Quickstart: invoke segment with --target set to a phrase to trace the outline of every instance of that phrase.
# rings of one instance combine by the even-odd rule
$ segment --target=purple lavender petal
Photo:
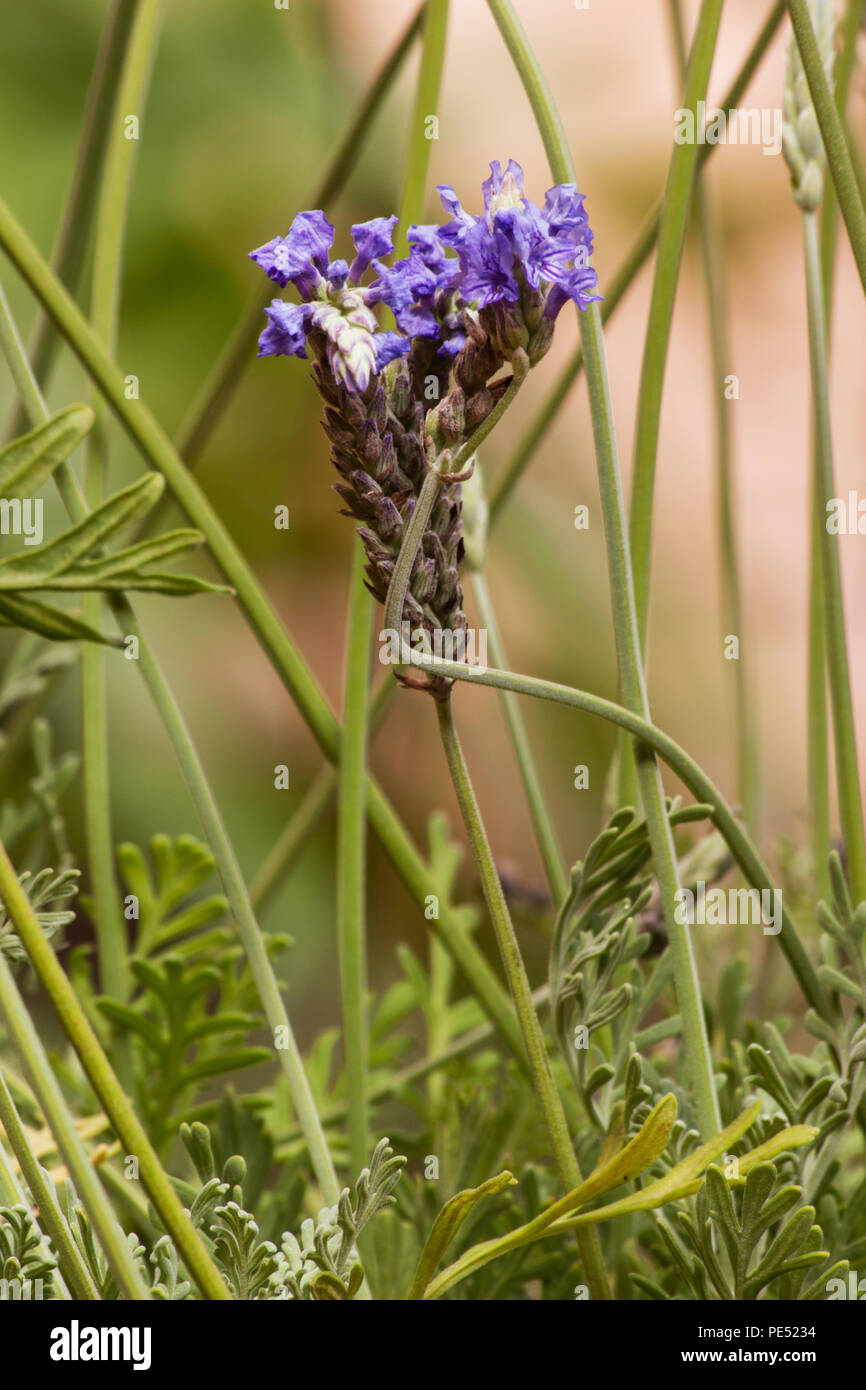
[[[364,223],[352,225],[351,231],[357,254],[352,264],[349,275],[353,283],[358,283],[372,260],[389,255],[393,252],[393,229],[399,219],[396,214],[389,217],[374,218]]]
[[[279,355],[294,355],[305,358],[306,325],[309,314],[309,306],[292,304],[275,298],[265,310],[269,323],[260,335],[258,356]]]

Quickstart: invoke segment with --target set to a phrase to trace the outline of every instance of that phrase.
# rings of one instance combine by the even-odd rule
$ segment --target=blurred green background
[[[285,12],[262,0],[190,0],[168,7],[141,136],[126,253],[119,361],[168,430],[178,429],[261,274],[245,257],[305,208],[367,85],[414,8],[401,0],[293,0]],[[799,229],[783,163],[748,147],[717,151],[710,180],[723,210],[734,371],[742,385],[732,410],[747,623],[742,649],[759,712],[764,837],[801,836],[806,813],[805,654],[809,410]],[[258,573],[335,707],[339,704],[352,526],[338,514],[317,399],[301,362],[251,358],[242,383],[198,465],[202,485]],[[657,721],[682,741],[735,800],[734,675],[722,652],[714,494],[711,384],[701,263],[690,246],[680,288],[664,405],[653,581],[650,680]],[[665,4],[610,0],[580,12],[567,0],[517,4],[559,101],[595,233],[602,294],[664,182],[678,97]],[[603,541],[585,395],[581,386],[560,416],[491,541],[489,575],[512,667],[616,696]],[[322,761],[311,738],[228,597],[142,600],[138,605],[198,744],[246,873],[255,871]],[[105,3],[32,0],[6,11],[0,68],[0,188],[44,252],[49,252],[68,189]],[[491,158],[520,160],[536,202],[550,183],[538,135],[483,0],[456,0],[431,168],[428,216],[437,216],[434,183],[450,181],[473,210]],[[132,662],[109,662],[115,837],[145,843],[155,831],[199,833],[194,811]],[[266,913],[266,924],[294,935],[290,1000],[301,1037],[337,1017],[332,816]],[[564,711],[532,705],[525,713],[565,853],[572,863],[596,832],[612,738],[608,729]],[[510,874],[537,888],[544,881],[494,694],[465,688],[457,694],[457,713],[497,856]],[[458,827],[429,702],[402,692],[372,747],[373,766],[421,843],[430,811],[441,805]],[[413,53],[339,199],[325,209],[338,229],[336,255],[348,251],[348,225],[398,208],[417,54]],[[864,312],[846,247],[840,254],[833,385],[840,493],[862,481]],[[369,891],[373,984],[393,976],[395,941],[424,945],[424,919],[373,841]],[[650,279],[645,271],[608,331],[612,388],[626,481]],[[554,349],[485,453],[485,471],[493,477],[576,343],[576,323],[564,313]],[[730,0],[724,20],[712,96],[724,92],[759,27],[766,6]],[[843,539],[857,706],[866,685],[862,540]],[[75,677],[66,680],[50,706],[59,751],[80,744]],[[785,41],[777,40],[749,96],[749,105],[779,106]],[[83,375],[65,352],[48,388],[52,406],[88,397]],[[138,475],[140,460],[113,426],[112,484]],[[34,323],[34,303],[7,267],[3,281],[24,332]],[[862,62],[855,73],[851,123],[862,131],[865,104]],[[66,800],[74,846],[82,853],[77,788]],[[572,788],[575,764],[591,767],[589,792]],[[574,531],[574,507],[590,505],[590,531]],[[290,790],[273,789],[274,765],[290,767]],[[290,507],[289,533],[273,528],[273,508]],[[5,371],[0,371],[2,419],[13,400]],[[473,873],[464,866],[464,890],[476,897]]]

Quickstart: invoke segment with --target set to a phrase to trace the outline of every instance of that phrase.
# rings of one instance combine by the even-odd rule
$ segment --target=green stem
[[[844,129],[825,76],[810,12],[806,0],[787,0],[790,17],[821,133],[830,171],[862,285],[866,292],[866,215]]]
[[[405,529],[400,551],[395,565],[386,600],[384,626],[387,631],[400,633],[403,610],[412,572],[440,487],[448,481],[449,475],[460,474],[470,463],[479,448],[512,404],[529,371],[529,359],[519,348],[512,359],[513,377],[505,391],[489,414],[451,459],[447,449],[430,465],[408,525]]]
[[[834,74],[834,98],[840,121],[845,127],[849,90],[856,57],[857,38],[866,18],[866,0],[850,0],[841,26],[842,45],[837,55]],[[828,323],[828,336],[832,310],[838,205],[832,185],[825,183],[821,213],[821,244],[823,287]]]
[[[195,480],[186,470],[168,438],[142,401],[126,400],[123,375],[105,353],[88,324],[6,206],[0,200],[0,243],[50,314],[65,338],[88,370],[149,464],[164,475],[175,497],[192,522],[204,534],[214,558],[233,588],[256,636],[288,690],[323,752],[335,763],[339,755],[339,727],[331,709],[251,571]],[[458,917],[443,911],[436,926],[488,1014],[497,1023],[522,1065],[524,1060],[521,1040],[507,995],[474,942],[463,933]],[[368,779],[368,804],[371,823],[404,882],[420,903],[437,887],[394,811],[374,780]]]
[[[404,528],[401,546],[392,574],[386,598],[383,625],[386,632],[399,634],[401,661],[406,659],[402,638],[402,618],[413,569],[443,480],[437,464],[429,465],[408,524]]]
[[[533,828],[554,904],[558,908],[568,892],[569,878],[553,823],[545,799],[518,701],[512,693],[503,691],[502,706],[523,784]],[[490,654],[496,666],[503,669],[507,664],[491,596],[483,573],[477,569],[473,574],[473,588],[481,625],[486,630]]]
[[[808,728],[809,802],[811,810],[813,856],[818,898],[828,902],[832,899],[828,861],[831,847],[826,672],[825,596],[821,559],[821,529],[825,522],[817,462],[817,435],[813,428],[813,485],[810,572],[808,673]],[[821,213],[821,245],[822,283],[829,351],[835,276],[838,206],[832,184],[825,180]],[[836,60],[834,91],[836,106],[841,122],[845,121],[848,97],[856,52],[856,40],[866,12],[866,0],[850,0],[842,27],[843,43]]]
[[[773,880],[757,849],[717,787],[681,746],[651,722],[622,706],[592,694],[538,678],[490,668],[482,669],[413,652],[411,664],[448,678],[553,701],[603,719],[627,731],[636,741],[652,749],[680,779],[700,803],[713,806],[713,822],[727,844],[750,885],[760,890],[773,891]],[[830,1005],[801,942],[790,913],[783,907],[780,944],[808,1001],[823,1017],[834,1018]]]
[[[674,303],[696,171],[699,145],[697,140],[674,145],[663,202],[649,315],[647,326],[638,401],[631,508],[631,547],[637,612],[641,643],[645,645],[648,607],[654,486],[660,427],[661,406]],[[698,117],[698,102],[705,100],[719,26],[723,0],[703,0],[687,68],[683,109],[690,111],[696,124]]]
[[[649,707],[643,671],[640,630],[637,617],[628,534],[600,316],[596,303],[579,315],[605,532],[618,667],[625,703],[630,711],[649,721]],[[660,773],[654,757],[644,746],[636,748],[639,782],[674,965],[677,1000],[682,1017],[686,1062],[701,1132],[706,1139],[719,1131],[721,1124],[698,978],[687,928],[677,919],[678,872]],[[561,123],[538,65],[509,0],[488,0],[533,108],[554,178],[561,182],[574,182],[574,171]]]
[[[754,833],[758,815],[758,775],[755,730],[746,678],[744,623],[734,505],[731,431],[729,422],[731,406],[725,395],[725,382],[730,366],[728,310],[724,288],[725,278],[724,253],[721,221],[705,179],[695,186],[695,206],[706,286],[711,348],[716,441],[716,485],[724,633],[737,635],[740,653],[734,665],[739,794],[746,823]],[[687,59],[680,0],[669,0],[675,51],[680,79],[686,79]]]
[[[836,753],[836,770],[840,815],[848,862],[848,877],[854,903],[866,900],[866,850],[855,727],[845,629],[845,621],[838,538],[829,532],[826,522],[826,505],[835,493],[828,385],[826,327],[817,214],[803,213],[803,222],[810,351],[818,485],[824,519],[820,534],[825,610],[827,656]]]
[[[144,1301],[150,1296],[128,1247],[124,1231],[118,1223],[83,1144],[27,1008],[21,996],[4,955],[0,951],[0,1013],[29,1076],[42,1111],[123,1294],[130,1299]],[[4,847],[0,843],[0,896],[41,979],[46,956],[50,958],[63,985],[43,983],[55,1006],[77,1012],[84,1027],[90,1030],[80,1006],[44,937],[29,902],[18,881]],[[110,1072],[106,1059],[102,1056],[103,1067]],[[91,1032],[94,1047],[100,1047]],[[179,1202],[170,1191],[182,1215]]]
[[[556,1088],[545,1041],[532,1000],[532,994],[515,933],[473,789],[453,718],[450,700],[436,702],[441,737],[450,773],[481,880],[485,898],[529,1059],[532,1079],[563,1186],[568,1192],[580,1183],[581,1177],[562,1104]],[[595,1299],[609,1299],[610,1290],[597,1239],[593,1233],[593,1240],[581,1243],[580,1250],[591,1295]]]
[[[99,1301],[99,1293],[82,1258],[65,1217],[33,1150],[4,1078],[0,1071],[0,1122],[39,1212],[39,1220],[53,1241],[59,1267],[75,1299]]]
[[[125,138],[124,119],[129,114],[142,115],[158,37],[163,0],[141,0],[137,7],[126,48],[113,111],[98,204],[91,309],[92,326],[110,354],[115,351],[120,300],[124,238],[138,141]],[[84,825],[102,988],[107,995],[125,1002],[130,986],[125,925],[116,884],[111,808],[105,651],[98,643],[84,643],[81,654],[81,683]],[[94,392],[94,426],[88,439],[85,487],[88,510],[95,510],[104,501],[107,481],[106,412],[101,396]],[[104,600],[98,592],[85,595],[83,609],[84,621],[99,631],[104,616]],[[118,1071],[128,1085],[131,1077],[128,1044],[118,1038]]]
[[[821,548],[821,531],[825,523],[823,496],[818,469],[817,450],[817,432],[813,428],[813,447],[810,543],[810,571],[807,698],[808,725],[807,738],[808,777],[814,869],[818,898],[830,903],[832,891],[829,868],[831,845],[830,816],[830,780],[828,750],[828,724],[826,678],[826,607]]]
[[[351,1165],[355,1172],[361,1171],[369,1156],[367,1107],[365,1093],[369,1046],[366,1012],[367,978],[365,900],[366,874],[366,764],[369,721],[370,647],[374,605],[365,583],[365,553],[360,539],[354,543],[348,623],[343,720],[341,733],[338,792],[337,891],[337,927],[347,1091],[349,1102],[349,1133]],[[422,52],[400,224],[404,245],[408,226],[420,218],[431,149],[424,120],[436,103],[441,81],[448,13],[448,0],[428,0],[424,16]],[[415,556],[412,552],[399,603],[400,615]],[[424,518],[415,550],[423,540]]]
[[[365,895],[366,881],[366,758],[368,727],[372,601],[365,584],[366,554],[359,538],[354,539],[345,667],[345,691],[338,790],[337,882],[337,927],[347,1092],[349,1105],[349,1138],[352,1171],[359,1173],[369,1160],[368,1121],[365,1091],[369,1048],[366,1012],[367,980]]]
[[[496,519],[538,446],[558,415],[583,367],[583,348],[578,346],[533,420],[521,437],[509,461],[502,469],[491,491],[490,500],[491,523]],[[657,240],[663,204],[661,198],[648,216],[630,253],[605,289],[604,301],[601,307],[601,321],[605,326],[651,254]],[[786,11],[786,0],[776,0],[744,63],[720,106],[725,112],[738,106],[778,29]],[[698,152],[698,170],[714,154],[716,144],[703,144]]]
[[[104,25],[88,91],[76,165],[51,259],[51,265],[60,280],[75,294],[81,276],[99,187],[100,176],[123,58],[140,0],[114,0]],[[27,355],[38,382],[46,380],[59,341],[47,315],[39,314]],[[24,411],[17,403],[10,429],[11,438],[25,430]]]

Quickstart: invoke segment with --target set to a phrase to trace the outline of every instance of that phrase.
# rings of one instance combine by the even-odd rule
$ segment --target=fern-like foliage
[[[55,939],[62,928],[75,920],[75,911],[59,906],[75,896],[77,890],[78,870],[70,869],[57,873],[51,868],[46,868],[33,875],[28,871],[20,872],[19,879],[29,899],[45,937],[50,940]],[[11,961],[15,962],[27,959],[27,953],[16,932],[4,904],[0,904],[0,951]]]
[[[130,1000],[94,996],[92,975],[84,952],[78,952],[70,969],[79,991],[102,1020],[133,1040],[136,1103],[156,1147],[163,1148],[175,1135],[179,1121],[194,1116],[203,1089],[212,1081],[274,1059],[271,1048],[249,1044],[248,1038],[262,1023],[257,992],[233,928],[225,923],[227,904],[222,894],[196,895],[214,874],[214,859],[207,847],[189,835],[173,841],[161,834],[150,842],[150,863],[137,845],[120,845],[117,858],[125,886],[124,910],[135,930],[135,949],[129,964],[135,987]],[[287,946],[287,936],[267,938],[268,952],[275,956]]]
[[[845,1261],[826,1268],[829,1258],[814,1208],[802,1202],[802,1189],[781,1176],[773,1163],[761,1163],[750,1170],[740,1191],[734,1191],[723,1171],[710,1165],[696,1198],[693,1213],[679,1210],[672,1224],[666,1217],[656,1217],[657,1229],[669,1257],[670,1285],[678,1280],[697,1300],[756,1300],[771,1290],[776,1298],[804,1301],[825,1299],[828,1280],[848,1271]],[[642,1275],[633,1275],[634,1283],[653,1298],[668,1298],[673,1294]],[[807,1277],[824,1266],[818,1278]]]
[[[0,1298],[33,1298],[37,1289],[39,1297],[46,1299],[55,1297],[54,1277],[56,1265],[52,1258],[46,1259],[42,1234],[31,1211],[21,1204],[13,1207],[0,1206]]]

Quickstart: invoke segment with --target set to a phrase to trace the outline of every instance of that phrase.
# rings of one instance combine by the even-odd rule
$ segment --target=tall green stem
[[[141,0],[114,0],[102,31],[88,92],[76,165],[51,258],[52,267],[61,281],[75,294],[83,269],[118,82],[131,29]],[[59,341],[48,316],[40,313],[27,354],[38,382],[45,382]],[[9,432],[13,438],[25,429],[22,406],[17,403]]]
[[[810,571],[808,672],[808,756],[813,855],[818,897],[830,902],[831,890],[828,860],[831,846],[826,673],[825,600],[821,556],[821,532],[825,519],[817,462],[818,440],[813,428],[813,472]],[[845,122],[849,88],[854,65],[857,37],[866,12],[866,0],[850,0],[842,27],[843,42],[835,64],[834,95],[840,121]],[[832,184],[825,179],[821,212],[821,244],[822,282],[829,351],[835,274],[838,206]]]
[[[369,1158],[366,1082],[368,1062],[366,928],[366,760],[368,725],[372,599],[365,586],[365,553],[361,540],[354,538],[345,663],[345,691],[338,788],[337,884],[337,926],[347,1091],[349,1110],[349,1138],[352,1171],[359,1173]]]
[[[578,345],[544,402],[518,442],[506,465],[501,470],[491,490],[490,501],[491,522],[496,519],[535,451],[559,413],[583,367],[583,348]],[[601,311],[602,324],[606,325],[651,254],[657,240],[663,204],[661,198],[647,217],[634,245],[622,264],[606,285]],[[775,35],[786,12],[786,0],[776,0],[750,51],[720,106],[725,112],[738,106]],[[698,150],[698,167],[699,171],[718,147],[714,144],[704,144]]]
[[[365,583],[365,553],[360,539],[355,539],[353,554],[345,670],[343,725],[341,732],[338,793],[337,890],[337,924],[349,1116],[350,1151],[353,1171],[360,1172],[369,1155],[366,1095],[368,1048],[366,1009],[367,978],[365,900],[366,830],[366,762],[369,722],[370,647],[374,605]],[[430,151],[426,119],[437,103],[443,63],[449,0],[428,0],[424,16],[423,44],[400,221],[400,236],[404,245],[408,226],[420,218]],[[421,522],[420,545],[426,518],[413,516],[412,525]],[[403,582],[408,585],[414,553]]]
[[[532,1079],[563,1186],[569,1191],[581,1181],[580,1171],[550,1064],[545,1041],[533,1003],[531,990],[506,902],[475,796],[453,718],[450,700],[436,701],[441,737],[450,773],[481,880],[485,898],[529,1059]],[[591,1295],[594,1299],[609,1299],[610,1290],[597,1239],[594,1233],[590,1241],[581,1243],[580,1250]]]
[[[645,643],[648,607],[654,484],[658,449],[662,396],[676,289],[684,245],[699,146],[697,137],[698,103],[705,100],[719,26],[723,0],[703,0],[688,63],[682,109],[691,113],[695,128],[693,141],[675,144],[670,163],[659,230],[654,278],[646,334],[638,401],[631,508],[631,546],[637,613],[641,642]]]
[[[807,0],[788,0],[788,9],[819,125],[831,175],[862,285],[866,292],[866,215],[844,129],[825,75]]]
[[[820,529],[826,629],[827,658],[832,706],[840,816],[847,854],[849,882],[854,903],[866,901],[866,851],[857,748],[846,639],[844,608],[838,538],[828,530],[826,506],[835,493],[828,385],[826,323],[817,214],[803,212],[803,223],[812,388],[815,427],[817,478],[824,522]]]
[[[596,303],[579,315],[605,533],[619,675],[626,707],[648,721],[649,704],[645,685],[626,518],[600,316]],[[686,1062],[701,1132],[707,1139],[721,1128],[711,1060],[697,972],[687,927],[677,919],[678,872],[660,773],[652,752],[641,744],[635,750],[641,792],[673,960],[677,999],[682,1017]],[[554,178],[562,183],[576,181],[563,129],[539,67],[509,0],[488,0],[533,108]]]
[[[124,238],[138,141],[126,138],[125,121],[128,115],[142,116],[158,38],[163,0],[141,0],[137,7],[126,50],[112,117],[97,212],[91,315],[94,331],[112,355],[115,351],[121,289]],[[116,883],[111,808],[105,651],[98,643],[85,643],[81,653],[81,683],[84,823],[102,987],[107,995],[125,1002],[129,989],[126,932]],[[96,421],[88,439],[85,492],[88,508],[95,511],[105,499],[108,466],[105,405],[97,391],[92,402]],[[85,595],[83,609],[85,623],[99,631],[105,604],[99,592]],[[128,1048],[121,1043],[117,1057],[119,1072],[128,1084],[130,1078]]]
[[[734,664],[736,720],[738,759],[738,788],[746,823],[753,832],[757,824],[758,778],[755,732],[746,674],[744,626],[734,499],[730,406],[725,393],[725,381],[730,368],[728,313],[724,288],[724,251],[720,216],[705,179],[697,181],[694,196],[708,304],[716,442],[716,491],[724,632],[737,635],[740,652]],[[684,81],[688,65],[680,0],[669,0],[678,76]]]

